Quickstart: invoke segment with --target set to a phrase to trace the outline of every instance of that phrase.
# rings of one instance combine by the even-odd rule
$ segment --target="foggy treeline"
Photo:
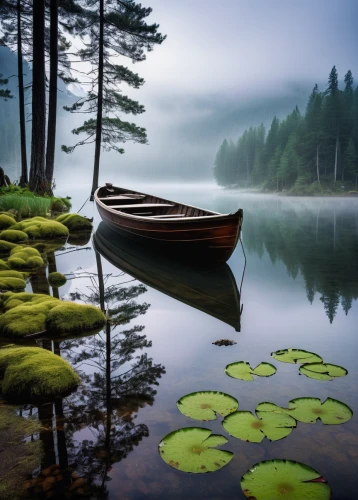
[[[92,192],[97,189],[101,148],[123,152],[118,143],[129,141],[147,143],[146,130],[122,119],[122,114],[139,114],[145,111],[142,105],[122,94],[118,86],[124,82],[129,86],[138,89],[144,84],[144,80],[124,66],[117,64],[118,56],[128,57],[132,62],[144,61],[146,57],[145,52],[153,49],[156,44],[161,44],[166,37],[158,32],[159,24],[147,24],[146,19],[151,14],[151,8],[145,8],[131,0],[0,0],[0,43],[10,48],[17,56],[18,107],[19,111],[18,148],[21,152],[21,185],[29,185],[32,190],[40,194],[51,193],[54,174],[59,78],[66,84],[75,83],[86,89],[86,95],[63,107],[66,111],[88,115],[84,123],[71,132],[77,136],[85,136],[74,145],[62,145],[62,150],[69,154],[79,145],[95,143]],[[0,99],[12,100],[11,90],[7,87],[9,74],[0,77]],[[31,115],[31,145],[29,162],[27,156],[27,145],[26,122]],[[31,82],[24,80],[24,61],[31,63]],[[31,111],[25,108],[30,89]],[[6,122],[2,121],[6,138],[9,132]]]
[[[263,124],[257,127],[251,127],[242,134],[236,142],[224,140],[217,153],[214,165],[214,175],[218,184],[223,186],[256,187],[271,191],[285,191],[289,190],[293,193],[302,194],[321,191],[325,188],[342,189],[341,184],[345,181],[350,189],[358,189],[358,87],[354,87],[353,75],[349,69],[344,78],[344,89],[339,88],[337,71],[335,65],[330,72],[326,90],[320,91],[316,83],[307,102],[305,115],[302,116],[297,106],[281,123],[275,116],[267,133]]]

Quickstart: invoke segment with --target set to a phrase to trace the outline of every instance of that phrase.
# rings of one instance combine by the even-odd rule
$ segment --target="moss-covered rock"
[[[41,461],[43,454],[42,442],[39,440],[24,440],[33,434],[39,433],[42,428],[41,423],[37,420],[33,418],[24,418],[16,415],[16,407],[2,404],[0,407],[0,498],[3,500],[14,500],[22,498],[24,493],[23,486],[25,480],[35,469],[41,465]]]
[[[50,398],[68,393],[79,385],[80,381],[79,377],[65,360],[49,351],[40,348],[32,347],[8,347],[0,350],[0,373],[4,374],[1,384],[1,391],[6,398],[19,401],[29,401],[40,398]]]
[[[62,274],[58,272],[51,272],[48,277],[48,281],[51,287],[56,288],[63,286],[67,281],[67,278]]]
[[[22,290],[26,287],[26,283],[22,278],[10,277],[1,277],[0,275],[0,290]]]
[[[3,230],[8,228],[14,225],[16,222],[14,218],[6,214],[0,214],[0,230]]]
[[[76,331],[82,331],[91,330],[104,325],[105,321],[105,316],[98,308],[94,306],[78,304],[70,302],[59,301],[60,304],[50,310],[47,318],[46,326],[49,331],[61,333]]]
[[[64,214],[56,218],[56,220],[66,226],[70,231],[70,232],[75,231],[92,230],[93,225],[90,220],[85,217],[81,216],[78,214]]]
[[[30,269],[32,270],[40,267],[45,264],[39,252],[35,248],[27,247],[22,247],[18,246],[11,250],[9,258],[7,262],[8,266],[13,269]]]
[[[67,238],[69,233],[69,232],[66,226],[57,221],[52,220],[41,217],[33,217],[33,218],[24,220],[16,224],[14,228],[24,232],[32,239],[44,239]]]
[[[6,229],[8,230],[3,230],[0,234],[0,239],[10,242],[15,243],[25,242],[28,240],[28,236],[24,231],[12,229]]]
[[[9,268],[8,264],[2,259],[0,259],[0,270],[8,270]]]
[[[17,246],[15,243],[12,243],[4,240],[0,240],[0,253],[5,254],[9,253],[11,250]]]
[[[23,273],[13,270],[3,270],[1,271],[0,272],[0,281],[2,277],[10,278],[8,277],[15,278],[24,279],[24,277]]]
[[[4,337],[17,338],[46,331],[46,335],[53,335],[72,332],[80,332],[93,330],[104,325],[105,321],[105,316],[98,308],[94,306],[78,304],[70,302],[63,301],[47,295],[26,293],[26,292],[14,294],[10,292],[5,292],[2,296],[4,314],[0,315],[0,335]]]

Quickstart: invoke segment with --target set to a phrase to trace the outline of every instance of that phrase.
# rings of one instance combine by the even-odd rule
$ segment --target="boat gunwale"
[[[119,210],[111,209],[110,206],[105,204],[99,199],[98,194],[99,191],[107,186],[101,186],[95,191],[94,196],[96,202],[100,207],[109,212],[115,215],[134,220],[139,220],[145,222],[156,223],[156,224],[164,222],[173,224],[173,223],[177,224],[183,222],[192,222],[205,220],[209,218],[211,220],[219,220],[234,216],[242,209],[239,209],[236,213],[232,214],[223,214],[191,205],[185,204],[172,200],[168,200],[163,198],[157,197],[164,201],[172,203],[179,205],[188,207],[209,212],[213,215],[200,216],[194,217],[183,217],[179,219],[174,218],[164,218],[158,219],[154,217],[147,216],[147,217],[133,215],[125,212],[120,212]],[[128,192],[132,191],[133,193],[138,194],[142,194],[146,196],[154,196],[149,194],[136,191],[128,190]],[[120,189],[126,189],[116,186],[112,187]]]

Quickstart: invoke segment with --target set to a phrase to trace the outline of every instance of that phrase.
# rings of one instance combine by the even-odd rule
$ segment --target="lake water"
[[[332,500],[352,500],[357,498],[358,436],[358,368],[358,199],[319,199],[250,195],[210,188],[187,188],[171,186],[140,187],[145,191],[224,213],[244,209],[242,238],[247,260],[244,277],[244,257],[240,244],[228,263],[241,294],[227,314],[240,319],[241,326],[236,328],[209,313],[216,313],[210,305],[216,282],[207,273],[203,291],[208,286],[208,301],[198,309],[188,302],[184,287],[176,287],[176,299],[165,293],[149,285],[156,272],[144,280],[144,285],[102,256],[96,259],[91,240],[77,247],[74,242],[55,252],[57,270],[72,277],[60,291],[60,297],[99,304],[98,272],[102,266],[106,304],[120,323],[110,331],[56,342],[53,347],[80,372],[83,382],[77,392],[53,405],[32,409],[49,429],[40,434],[46,452],[42,468],[58,462],[63,470],[69,466],[89,482],[92,499],[206,499],[217,500],[245,498],[240,486],[240,478],[257,462],[278,458],[303,462],[318,471],[328,482],[332,490]],[[239,400],[239,410],[254,411],[258,403],[268,401],[286,407],[290,400],[301,397],[334,398],[346,403],[354,412],[353,418],[343,425],[299,424],[287,438],[272,443],[266,439],[260,444],[245,442],[228,435],[222,427],[221,418],[208,422],[192,420],[179,412],[175,402],[184,395],[201,390],[222,391]],[[206,474],[188,474],[169,467],[159,456],[158,444],[168,433],[183,427],[203,427],[228,438],[228,443],[220,448],[234,452],[232,461],[221,470]],[[299,375],[298,365],[281,363],[270,356],[272,351],[291,347],[318,353],[327,362],[346,367],[349,375],[330,381],[315,380]],[[248,361],[253,368],[265,360],[277,366],[277,373],[270,377],[258,377],[250,382],[230,378],[224,372],[226,365],[236,361]],[[94,217],[95,227],[100,222],[94,206],[88,202],[80,213]],[[79,192],[72,201],[74,211],[79,209],[88,194]],[[212,343],[223,338],[234,340],[236,345],[218,347]],[[228,288],[236,289],[228,272]],[[218,283],[217,291],[218,301],[222,292]]]

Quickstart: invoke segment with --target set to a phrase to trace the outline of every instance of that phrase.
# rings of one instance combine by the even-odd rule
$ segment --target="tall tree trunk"
[[[335,155],[334,175],[334,182],[335,184],[337,179],[337,175],[338,157],[338,143],[339,145],[338,133],[336,137]]]
[[[57,86],[58,64],[58,8],[59,0],[51,0],[50,5],[50,70],[49,93],[48,121],[47,134],[46,163],[45,176],[46,178],[47,188],[51,193],[51,188],[53,180],[54,167],[55,151],[56,129],[57,105]]]
[[[18,68],[18,76],[19,98],[19,106],[20,128],[21,161],[21,168],[20,185],[23,186],[28,184],[27,158],[26,143],[26,134],[25,113],[24,92],[23,71],[22,48],[21,14],[21,0],[17,0],[17,46]]]
[[[320,148],[319,144],[317,144],[316,153],[316,162],[317,176],[317,180],[319,185],[320,185],[320,181],[319,168],[319,148]]]
[[[104,0],[100,0],[100,8],[99,53],[98,78],[98,88],[97,111],[96,134],[94,163],[93,182],[91,192],[91,200],[93,200],[94,193],[98,186],[100,154],[101,148],[102,124],[103,102],[103,74],[104,52]]]
[[[30,188],[34,191],[41,194],[45,192],[46,188],[45,171],[45,134],[46,112],[45,87],[45,52],[44,41],[45,15],[45,0],[36,0],[33,4],[33,71],[32,94],[32,132],[31,155],[30,180]]]

